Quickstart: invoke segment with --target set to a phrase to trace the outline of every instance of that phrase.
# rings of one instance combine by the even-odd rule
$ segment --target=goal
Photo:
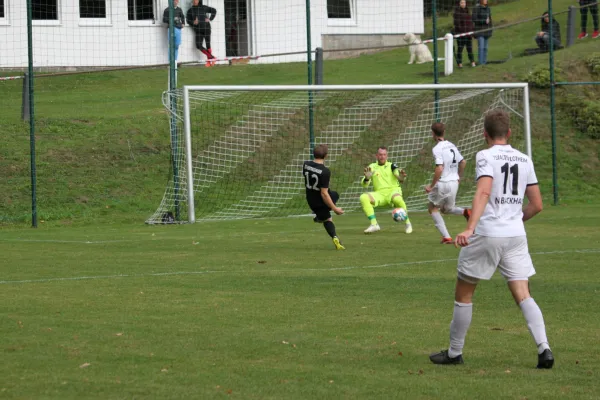
[[[311,158],[312,148],[317,144],[326,143],[330,150],[325,164],[332,170],[331,188],[340,193],[339,205],[347,212],[360,211],[359,195],[365,190],[359,185],[364,167],[375,160],[375,154],[379,146],[387,146],[389,160],[406,170],[408,176],[403,186],[404,198],[410,211],[426,210],[428,201],[423,187],[430,182],[433,171],[431,124],[439,120],[446,125],[446,137],[457,146],[468,163],[457,201],[462,206],[469,205],[475,188],[473,160],[477,152],[485,147],[483,135],[483,117],[488,110],[500,108],[508,112],[511,118],[511,144],[531,156],[529,95],[527,83],[498,83],[492,84],[295,86],[190,86],[164,93],[163,102],[171,114],[172,172],[161,203],[147,223],[171,223],[215,220],[309,215],[310,211],[306,204],[302,162]],[[174,220],[165,217],[173,214]]]

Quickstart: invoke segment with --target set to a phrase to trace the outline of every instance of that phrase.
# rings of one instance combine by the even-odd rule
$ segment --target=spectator
[[[491,10],[488,6],[488,0],[479,0],[479,4],[474,8],[472,18],[474,25],[475,33],[478,43],[478,64],[483,65],[487,64],[488,41],[492,34],[491,28],[493,27]],[[479,32],[477,31],[487,30],[483,32]]]
[[[211,44],[211,26],[210,22],[214,20],[217,12],[215,8],[203,5],[202,5],[200,0],[193,0],[193,5],[188,11],[186,16],[187,22],[193,29],[195,33],[195,37],[196,47],[207,57],[206,66],[210,67],[215,64],[211,60],[215,59],[212,53]],[[206,43],[206,47],[203,46],[204,42]],[[207,17],[209,13],[211,17]]]
[[[598,5],[597,0],[579,0],[581,17],[581,32],[578,36],[578,39],[582,39],[588,37],[587,30],[587,19],[588,9],[593,21],[594,29],[592,34],[592,38],[598,38],[600,35],[599,29],[598,12]]]
[[[454,11],[454,34],[465,34],[473,31],[473,24],[471,16],[465,0],[460,0],[459,4]],[[472,35],[457,37],[457,44],[458,48],[457,55],[458,68],[462,68],[462,53],[464,48],[466,47],[469,60],[473,68],[476,65],[474,61],[472,46]]]
[[[185,23],[185,17],[182,9],[178,5],[180,0],[173,0],[173,4],[174,10],[173,9],[174,23],[174,31],[175,63],[178,58],[178,49],[181,43],[182,33],[181,31]],[[169,27],[169,6],[164,10],[163,17],[163,23],[166,23]],[[168,35],[168,43],[170,43],[170,38]],[[167,32],[169,33],[169,29]]]
[[[541,25],[541,31],[537,33],[535,40],[539,48],[543,52],[547,52],[550,48],[550,42],[553,46],[553,49],[557,49],[562,47],[561,42],[560,27],[558,22],[552,17],[552,39],[550,36],[550,28],[549,13],[545,12],[542,16]]]

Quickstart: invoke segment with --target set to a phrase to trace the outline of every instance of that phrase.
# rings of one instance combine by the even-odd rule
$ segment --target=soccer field
[[[353,398],[468,399],[472,398],[541,399],[559,398],[594,399],[599,394],[600,280],[598,231],[600,210],[592,206],[549,207],[526,225],[532,255],[538,274],[531,279],[531,292],[543,311],[556,363],[553,370],[536,370],[537,352],[522,315],[499,276],[481,284],[475,295],[473,322],[466,341],[463,366],[434,366],[427,355],[448,346],[448,328],[452,314],[457,248],[440,245],[438,235],[427,214],[411,214],[415,233],[404,235],[402,224],[394,224],[390,215],[378,214],[383,231],[369,237],[361,232],[368,223],[360,213],[335,218],[339,234],[347,250],[337,252],[322,227],[308,218],[267,219],[174,226],[103,226],[2,230],[0,274],[0,336],[2,340],[0,398],[174,398]],[[445,219],[453,236],[464,226],[464,219],[450,216]]]

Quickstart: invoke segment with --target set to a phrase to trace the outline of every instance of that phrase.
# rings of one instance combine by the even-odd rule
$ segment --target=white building
[[[38,67],[59,68],[127,66],[164,64],[168,62],[167,30],[162,21],[163,12],[169,0],[33,0],[33,43],[34,65]],[[203,0],[204,4],[215,8],[218,12],[212,24],[212,51],[217,57],[236,56],[261,56],[256,62],[285,62],[306,60],[306,54],[263,57],[267,55],[306,51],[306,0]],[[321,47],[325,49],[368,48],[401,43],[401,35],[407,32],[422,33],[424,29],[423,2],[418,0],[311,0],[311,48]],[[26,67],[28,62],[26,0],[0,0],[0,67],[5,69]],[[204,59],[195,47],[193,29],[187,26],[183,29],[183,40],[179,52],[179,61],[189,62]],[[182,9],[186,12],[193,0],[180,0]],[[338,56],[343,53],[326,53],[329,57]]]

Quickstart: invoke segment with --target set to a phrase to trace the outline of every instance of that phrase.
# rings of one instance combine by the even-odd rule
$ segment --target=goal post
[[[348,212],[360,211],[359,195],[365,190],[359,185],[364,167],[375,160],[374,156],[379,146],[388,147],[388,159],[407,171],[408,177],[403,186],[404,198],[410,211],[426,210],[427,197],[423,189],[431,180],[433,170],[431,124],[438,121],[446,124],[446,137],[457,146],[468,162],[458,199],[459,204],[469,205],[475,189],[473,157],[486,146],[483,137],[483,119],[487,111],[500,108],[508,112],[511,119],[511,144],[531,156],[531,137],[528,87],[526,83],[490,83],[481,84],[365,85],[202,86],[188,86],[168,92],[163,98],[177,98],[177,109],[172,111],[178,124],[177,135],[172,141],[172,146],[184,146],[171,152],[178,157],[172,162],[178,176],[171,177],[160,205],[146,223],[165,223],[165,216],[179,204],[182,222],[193,223],[197,221],[306,215],[310,213],[304,198],[304,181],[301,175],[302,162],[311,158],[311,150],[315,144],[326,143],[330,150],[326,162],[332,171],[331,187],[340,193],[339,205]]]

